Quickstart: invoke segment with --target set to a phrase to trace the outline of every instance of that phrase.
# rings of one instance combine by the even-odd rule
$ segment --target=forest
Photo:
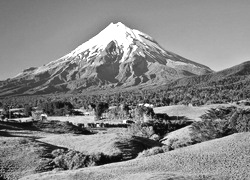
[[[105,102],[109,104],[109,106],[114,106],[119,105],[123,103],[131,106],[135,106],[141,103],[146,103],[154,105],[154,107],[165,106],[180,104],[198,106],[206,104],[226,103],[230,102],[234,102],[245,99],[250,98],[250,94],[249,83],[248,81],[235,81],[238,82],[233,84],[234,78],[224,80],[212,82],[205,85],[200,84],[196,85],[194,84],[187,85],[165,86],[161,86],[149,89],[136,89],[124,91],[114,92],[110,92],[106,90],[101,91],[91,94],[87,92],[77,93],[79,94],[60,93],[44,95],[28,95],[13,97],[5,97],[0,98],[0,108],[7,106],[13,108],[22,108],[28,105],[34,107],[38,107],[45,103],[55,101],[68,102],[75,108],[79,108],[83,107],[87,109],[90,104],[96,104],[99,102]]]

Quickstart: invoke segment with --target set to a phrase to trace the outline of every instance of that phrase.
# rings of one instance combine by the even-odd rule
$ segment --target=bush
[[[180,121],[172,122],[164,120],[159,120],[153,120],[146,123],[142,123],[138,122],[128,127],[128,131],[131,135],[143,137],[158,140],[165,135],[165,134],[176,130],[191,124],[193,122],[185,121]]]
[[[201,119],[206,120],[212,120],[221,119],[221,120],[223,119],[227,119],[232,116],[232,115],[237,108],[233,106],[229,107],[224,107],[216,108],[212,108],[205,113],[205,114],[201,116]]]
[[[237,109],[229,120],[228,120],[230,124],[230,128],[233,129],[234,132],[249,132],[250,130],[250,109],[238,109],[238,111]]]
[[[130,135],[142,137],[146,138],[150,138],[151,136],[155,134],[152,126],[147,126],[144,124],[140,123],[136,123],[134,124],[130,124],[132,125],[128,127],[128,132]]]
[[[153,134],[150,138],[151,140],[158,141],[160,140],[160,136],[156,134]]]
[[[175,149],[184,147],[192,145],[196,143],[196,141],[191,140],[187,138],[182,138],[184,139],[171,139],[169,145],[168,144],[169,150],[175,150]]]
[[[64,154],[65,152],[65,150],[63,149],[55,149],[57,150],[53,150],[51,154],[52,154],[53,157],[57,157]]]
[[[53,151],[54,157],[56,157],[53,161],[57,168],[61,168],[65,170],[68,170],[82,168],[86,167],[93,166],[101,165],[113,162],[117,162],[121,160],[122,159],[122,155],[120,154],[118,154],[114,156],[109,156],[102,153],[87,155],[77,151],[72,151],[64,152],[60,150],[55,150],[57,151]]]
[[[243,132],[249,132],[250,130],[250,109],[238,109],[234,107],[230,107],[226,108],[222,107],[217,109],[212,109],[205,114],[206,115],[201,116],[202,120],[198,122],[194,122],[191,127],[192,131],[191,135],[194,139],[195,141],[200,142],[206,141],[211,139],[220,138],[234,133]]]
[[[217,138],[219,138],[232,134],[232,130],[229,127],[229,125],[227,121],[223,121],[207,120],[203,120],[205,121],[195,122],[193,123],[191,127],[192,131],[191,135],[195,141],[200,142],[201,142]]]
[[[108,110],[109,106],[108,103],[102,102],[100,102],[96,105],[95,110],[95,115],[97,120],[99,120],[104,112],[107,110]]]
[[[155,155],[161,153],[168,152],[170,150],[168,146],[163,146],[161,147],[154,147],[150,149],[145,150],[138,154],[137,158],[147,157],[150,156]]]

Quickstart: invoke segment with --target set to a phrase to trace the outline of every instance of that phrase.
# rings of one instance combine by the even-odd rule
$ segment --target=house
[[[35,120],[47,120],[48,119],[48,115],[41,110],[35,110],[37,111],[32,111],[32,119]]]
[[[153,108],[155,106],[152,104],[145,103],[144,106],[147,107]]]
[[[131,124],[136,123],[134,121],[130,120],[123,120],[123,124]]]
[[[83,113],[85,116],[89,116],[90,114],[90,112],[85,112]]]
[[[41,120],[47,120],[48,117],[47,114],[43,113],[41,115]]]
[[[138,106],[141,106],[153,108],[155,106],[153,104],[145,103],[139,103]]]
[[[237,104],[242,105],[249,106],[250,104],[250,100],[246,99],[244,100],[238,101]]]

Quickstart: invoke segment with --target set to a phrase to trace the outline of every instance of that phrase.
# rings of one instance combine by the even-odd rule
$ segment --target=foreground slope
[[[54,169],[48,166],[42,166],[43,164],[47,164],[48,160],[46,155],[55,149],[62,148],[60,147],[54,146],[50,144],[40,142],[33,139],[32,138],[16,137],[9,135],[7,137],[3,137],[0,131],[0,179],[3,178],[3,180],[16,180],[24,176],[40,172],[48,171]]]
[[[250,168],[249,164],[250,160],[250,133],[241,133],[235,134],[226,137],[205,142],[165,153],[152,156],[146,158],[142,158],[120,163],[116,163],[103,166],[95,167],[63,172],[52,172],[37,174],[22,178],[22,180],[28,180],[35,179],[40,180],[51,179],[60,180],[73,179],[77,180],[92,179],[98,180],[117,179],[129,180],[133,179],[137,180],[152,179],[216,179],[236,179],[240,180],[245,179],[250,179]]]
[[[25,70],[13,78],[7,80],[0,83],[0,96],[23,94],[39,94],[61,92],[70,92],[74,91],[79,92],[89,88],[94,88],[129,87],[143,84],[148,85],[164,83],[183,77],[195,75],[200,75],[212,72],[210,68],[189,60],[171,52],[165,50],[150,36],[137,30],[129,28],[120,22],[116,24],[112,23],[99,33],[88,41],[84,43],[68,54],[59,59],[37,68],[33,67]]]

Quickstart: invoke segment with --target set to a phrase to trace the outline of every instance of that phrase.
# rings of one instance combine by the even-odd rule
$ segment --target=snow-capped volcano
[[[186,59],[171,52],[165,50],[150,36],[137,30],[130,28],[119,22],[110,24],[98,34],[69,53],[61,58],[38,68],[29,68],[16,76],[1,87],[0,95],[12,84],[12,93],[47,93],[59,91],[67,91],[76,90],[80,91],[90,87],[100,87],[105,88],[109,87],[124,86],[124,87],[140,85],[149,85],[153,83],[166,83],[172,80],[187,76],[206,74],[212,70],[205,66]],[[26,83],[26,87],[22,86]]]
[[[144,56],[143,51],[140,51],[139,47],[145,46],[145,48],[144,49],[151,46],[151,48],[155,47],[162,51],[164,54],[164,50],[160,48],[154,40],[154,39],[147,35],[137,30],[133,30],[127,27],[119,21],[116,25],[112,23],[108,26],[96,36],[91,39],[78,47],[70,53],[63,57],[63,58],[80,56],[78,57],[81,58],[82,52],[84,52],[88,49],[90,54],[95,55],[99,53],[105,49],[108,45],[109,43],[113,41],[118,50],[117,53],[119,53],[119,49],[122,50],[123,56],[120,62],[124,62],[130,54],[136,52],[136,50],[138,50],[137,54]]]
[[[121,62],[123,62],[125,58],[125,55],[130,53],[129,52],[131,47],[133,48],[134,46],[134,50],[138,48],[134,42],[135,41],[137,41],[145,45],[146,45],[146,41],[142,39],[148,39],[152,41],[153,41],[153,39],[145,34],[142,33],[136,30],[133,30],[127,27],[123,24],[119,22],[116,24],[112,23],[108,26],[96,36],[91,39],[78,47],[70,53],[64,57],[75,57],[82,53],[83,52],[89,49],[90,50],[90,54],[98,54],[98,52],[100,52],[105,49],[110,42],[114,41],[116,45],[116,47],[120,47],[123,51],[124,55],[122,59],[121,58]]]

